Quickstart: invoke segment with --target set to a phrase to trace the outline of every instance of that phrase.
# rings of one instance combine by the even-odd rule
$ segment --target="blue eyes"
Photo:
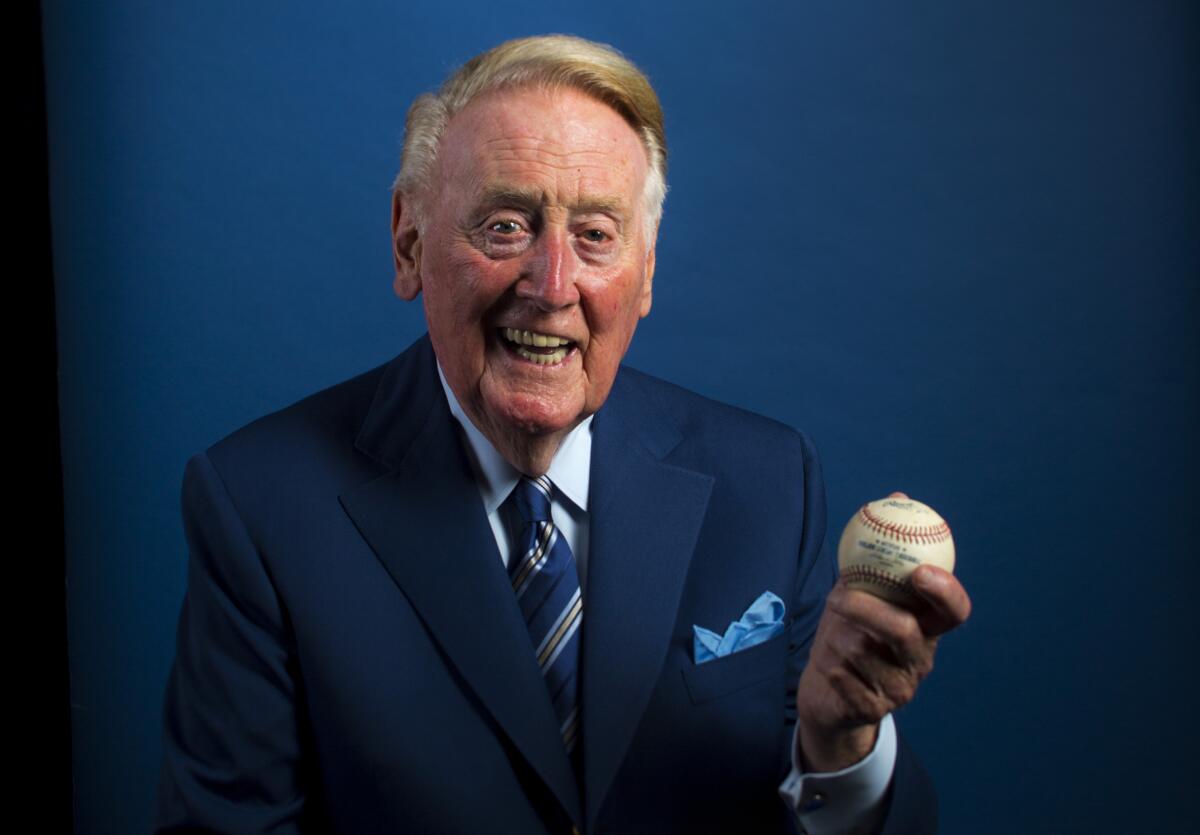
[[[511,220],[500,220],[488,225],[488,231],[504,237],[514,237],[523,231],[523,227],[519,222]],[[579,236],[589,243],[597,244],[606,243],[611,237],[601,229],[591,228],[583,231]]]

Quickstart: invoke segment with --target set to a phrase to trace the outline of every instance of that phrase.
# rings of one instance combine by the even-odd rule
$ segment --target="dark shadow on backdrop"
[[[18,626],[6,644],[16,651],[17,664],[8,666],[9,694],[17,693],[21,711],[9,712],[19,736],[28,733],[31,740],[18,746],[10,762],[21,776],[11,786],[23,795],[19,804],[31,815],[31,826],[39,831],[67,833],[73,829],[69,689],[65,594],[65,556],[58,398],[58,366],[49,206],[45,95],[40,3],[20,2],[10,43],[15,43],[17,99],[11,115],[17,141],[8,158],[10,181],[16,183],[8,209],[16,223],[9,229],[9,242],[17,256],[8,258],[6,295],[10,340],[9,368],[16,371],[16,379],[10,381],[6,416],[16,424],[9,432],[8,477],[15,499],[6,515],[13,526],[9,539],[7,595],[10,615]]]

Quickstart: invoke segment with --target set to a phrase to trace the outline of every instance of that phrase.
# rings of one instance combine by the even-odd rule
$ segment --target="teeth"
[[[514,343],[538,347],[549,347],[554,348],[568,345],[571,341],[557,336],[506,327],[503,331],[504,338]]]
[[[529,351],[521,346],[517,346],[516,351],[520,356],[537,364],[544,365],[552,365],[563,361],[568,353],[568,349],[564,347],[560,347],[548,354],[542,354]]]

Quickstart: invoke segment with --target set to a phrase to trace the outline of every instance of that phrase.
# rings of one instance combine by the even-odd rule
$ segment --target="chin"
[[[501,427],[527,435],[543,435],[568,431],[578,424],[585,416],[581,404],[571,405],[528,394],[511,394],[495,402],[488,402],[488,412]]]

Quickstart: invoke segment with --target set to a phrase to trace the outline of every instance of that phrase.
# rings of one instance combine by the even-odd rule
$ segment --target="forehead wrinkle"
[[[476,155],[487,160],[553,164],[557,163],[564,167],[592,166],[609,170],[613,168],[610,151],[602,148],[583,148],[579,147],[561,148],[538,142],[516,143],[506,140],[493,140],[482,143]],[[620,157],[621,168],[628,167],[631,161],[628,157]]]
[[[518,172],[540,176],[558,178],[568,176],[578,180],[582,179],[593,180],[614,179],[614,175],[621,176],[628,170],[626,166],[609,164],[599,161],[567,160],[560,162],[540,158],[518,159],[498,157],[489,157],[480,160],[476,168],[482,171],[490,171],[495,176],[502,176],[507,172]]]
[[[534,173],[544,176],[560,176],[565,173],[586,174],[598,179],[615,174],[619,176],[631,170],[636,161],[627,156],[614,157],[608,149],[576,148],[561,150],[534,143],[523,147],[504,140],[482,141],[471,155],[474,161],[473,167],[480,170],[494,170],[497,165],[516,163],[530,168]]]
[[[550,205],[558,205],[558,201],[550,201],[544,189],[499,183],[485,187],[480,202],[487,206],[494,205],[511,204],[534,208]],[[574,200],[563,203],[563,207],[577,213],[604,213],[618,215],[627,214],[627,201],[617,195],[584,195]]]
[[[559,205],[578,211],[596,211],[623,215],[631,213],[631,204],[638,199],[641,189],[635,188],[632,193],[626,193],[627,185],[623,180],[628,167],[598,162],[563,166],[541,159],[520,160],[518,166],[513,167],[494,157],[482,160],[470,173],[468,181],[480,205],[493,205],[506,202],[531,207]]]

